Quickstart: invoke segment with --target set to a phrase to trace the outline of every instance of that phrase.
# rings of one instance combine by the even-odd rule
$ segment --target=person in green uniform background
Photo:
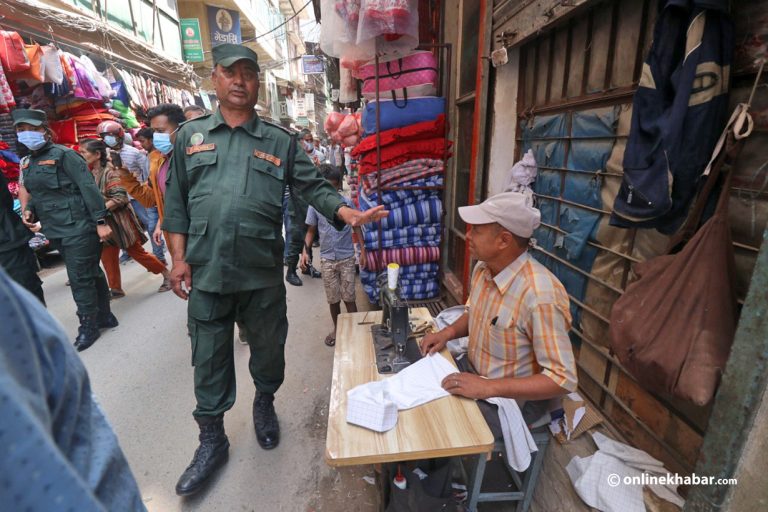
[[[233,406],[236,394],[233,350],[234,322],[242,322],[250,348],[249,368],[256,390],[253,406],[253,418],[257,440],[263,449],[275,448],[279,442],[279,425],[273,402],[274,395],[284,380],[284,345],[287,337],[286,292],[283,277],[282,199],[285,185],[290,185],[292,194],[297,194],[340,229],[346,224],[357,226],[382,219],[388,214],[381,206],[362,212],[349,208],[337,192],[319,173],[289,131],[260,119],[255,111],[259,90],[259,68],[256,53],[241,45],[223,44],[213,48],[214,69],[212,79],[220,105],[218,112],[183,123],[176,137],[167,185],[163,229],[170,233],[173,264],[170,281],[175,294],[188,301],[188,329],[191,339],[196,405],[193,415],[200,428],[199,448],[175,487],[178,495],[190,495],[200,490],[205,482],[227,459],[229,444],[223,425],[223,414]]]
[[[10,277],[34,295],[45,305],[45,301],[42,286],[42,282],[38,276],[38,266],[36,257],[33,250],[29,246],[29,241],[33,236],[32,232],[24,226],[21,219],[14,210],[14,202],[13,197],[8,189],[8,182],[4,175],[0,172],[0,267],[4,268]]]
[[[75,151],[52,142],[45,112],[31,109],[15,109],[12,114],[19,142],[26,146],[32,153],[21,161],[22,182],[20,189],[24,224],[31,228],[38,219],[46,236],[63,257],[80,323],[75,345],[78,351],[84,351],[100,337],[99,329],[116,327],[119,323],[110,310],[108,285],[99,264],[102,242],[111,236],[111,229],[106,222],[107,210],[103,199],[82,157]]]

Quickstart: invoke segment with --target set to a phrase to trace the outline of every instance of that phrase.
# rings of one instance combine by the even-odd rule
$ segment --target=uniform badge
[[[202,144],[204,141],[204,137],[202,133],[197,132],[192,135],[190,139],[190,144],[194,146],[198,146]]]
[[[38,162],[38,165],[46,165],[44,166],[51,165],[56,165],[56,160],[43,160]]]
[[[211,151],[215,150],[216,146],[213,142],[209,144],[191,146],[186,148],[186,154],[191,155],[202,152]]]
[[[253,155],[257,158],[267,161],[279,167],[281,164],[281,159],[275,156],[258,150],[254,150]]]

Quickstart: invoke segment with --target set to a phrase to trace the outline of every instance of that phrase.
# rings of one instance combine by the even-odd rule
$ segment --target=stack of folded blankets
[[[395,102],[381,101],[380,125],[381,171],[378,172],[375,129],[375,102],[369,102],[363,114],[363,125],[368,136],[352,151],[352,156],[359,160],[359,207],[363,210],[382,204],[391,213],[379,224],[371,224],[363,227],[364,241],[367,254],[366,270],[360,270],[363,287],[372,303],[379,302],[379,287],[377,277],[390,262],[400,264],[400,295],[407,300],[422,300],[437,297],[440,291],[438,278],[443,212],[441,190],[444,180],[445,159],[450,155],[451,142],[445,138],[446,128],[443,98],[424,97]]]

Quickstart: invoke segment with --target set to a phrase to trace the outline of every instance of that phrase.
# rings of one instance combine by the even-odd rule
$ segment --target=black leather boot
[[[275,448],[279,443],[280,431],[278,419],[273,404],[274,398],[274,394],[262,393],[257,390],[253,405],[253,419],[258,443],[262,448],[267,450]]]
[[[101,336],[97,326],[97,315],[83,315],[77,314],[80,320],[80,324],[74,346],[78,352],[84,351],[95,343],[95,341]]]
[[[286,282],[294,286],[301,286],[303,285],[302,281],[297,274],[296,268],[298,263],[298,259],[292,258],[287,261],[287,268],[285,278]]]
[[[100,329],[114,328],[118,326],[119,322],[115,316],[111,311],[110,302],[110,297],[107,288],[107,293],[101,294],[99,296],[99,302],[97,322],[97,327]]]
[[[214,417],[200,417],[195,419],[200,429],[199,440],[200,444],[196,451],[190,464],[181,476],[176,486],[176,495],[185,496],[193,494],[199,491],[205,483],[228,458],[229,442],[224,430],[223,421],[223,415]]]

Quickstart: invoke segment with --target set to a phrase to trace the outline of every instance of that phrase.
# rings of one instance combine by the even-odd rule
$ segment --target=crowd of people
[[[31,152],[22,162],[21,219],[7,208],[8,198],[0,192],[0,221],[5,237],[0,247],[0,306],[19,312],[8,327],[30,342],[0,345],[0,433],[34,432],[36,445],[25,444],[24,462],[13,457],[0,459],[0,469],[18,468],[0,491],[16,509],[45,510],[46,496],[12,495],[27,474],[36,474],[55,486],[67,509],[144,510],[138,490],[112,431],[92,397],[84,367],[53,322],[46,322],[45,299],[28,244],[29,228],[42,229],[63,257],[80,323],[74,348],[84,351],[99,338],[101,329],[119,326],[109,302],[120,295],[119,249],[163,279],[159,291],[171,290],[187,303],[186,331],[190,335],[196,406],[192,414],[199,428],[198,447],[174,489],[180,497],[198,493],[228,458],[230,444],[224,428],[224,414],[235,405],[234,325],[250,350],[249,371],[256,388],[251,411],[258,445],[269,451],[280,443],[280,425],[273,401],[285,377],[285,345],[288,329],[285,281],[298,286],[297,265],[310,275],[321,275],[334,326],[344,301],[347,312],[356,312],[353,233],[390,215],[381,205],[361,212],[339,193],[342,177],[339,147],[326,148],[308,132],[298,134],[260,119],[256,113],[260,70],[256,53],[241,45],[225,44],[214,47],[212,81],[220,106],[214,113],[163,103],[147,112],[148,127],[136,134],[141,150],[132,146],[121,131],[110,124],[99,127],[100,138],[81,142],[80,152],[54,143],[44,111],[17,109],[12,113],[19,141]],[[576,370],[568,334],[571,320],[567,294],[558,280],[526,251],[541,215],[522,194],[506,191],[477,206],[459,208],[459,215],[471,228],[466,239],[473,256],[480,261],[473,272],[468,310],[446,329],[422,338],[421,349],[425,355],[442,350],[449,340],[469,336],[468,349],[461,370],[443,380],[443,387],[452,394],[477,399],[503,397],[524,401],[523,414],[532,420],[546,413],[541,404],[576,389]],[[502,431],[494,406],[488,405],[483,413],[495,434]],[[320,271],[313,269],[312,246],[318,234]],[[155,252],[164,241],[170,254],[171,267]],[[77,428],[88,429],[90,436],[59,435]],[[141,247],[148,237],[154,242],[152,255]],[[324,339],[327,346],[335,345],[335,330]]]

